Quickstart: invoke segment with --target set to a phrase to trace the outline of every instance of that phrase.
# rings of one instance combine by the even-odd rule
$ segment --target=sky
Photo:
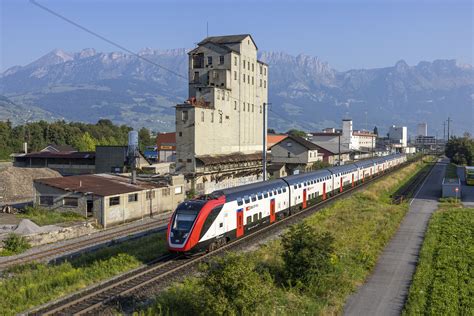
[[[281,51],[295,55],[302,53],[318,57],[340,71],[357,68],[371,68],[391,66],[402,58],[411,66],[422,60],[457,59],[464,63],[474,64],[474,36],[473,23],[474,1],[365,0],[299,1],[251,1],[247,0],[233,1],[202,1],[86,0],[36,0],[41,4],[135,52],[145,47],[162,49],[173,48],[191,48],[207,35],[206,24],[210,35],[251,33],[261,51]],[[71,52],[79,51],[84,48],[94,48],[99,51],[119,51],[114,47],[38,8],[27,0],[0,0],[1,21],[0,46],[0,72],[14,65],[25,65],[56,48]]]

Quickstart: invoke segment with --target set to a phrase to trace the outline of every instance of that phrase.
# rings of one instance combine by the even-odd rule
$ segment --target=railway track
[[[290,216],[282,219],[269,226],[265,226],[254,232],[223,246],[215,251],[194,257],[187,257],[169,254],[159,258],[154,262],[148,265],[120,276],[116,278],[65,298],[59,300],[51,304],[43,306],[27,314],[36,315],[95,315],[111,306],[117,306],[117,302],[122,298],[135,295],[139,291],[144,291],[150,287],[155,287],[153,292],[157,293],[165,289],[167,284],[171,281],[182,277],[197,267],[202,262],[213,256],[220,255],[230,250],[237,249],[259,241],[280,231],[288,226],[300,221],[344,196],[349,195],[363,188],[370,183],[382,178],[409,164],[405,163],[398,167],[375,177],[366,180],[364,184],[347,190],[341,193],[332,196],[327,199]],[[157,283],[161,286],[156,288]]]
[[[412,179],[406,184],[399,189],[396,193],[392,195],[392,204],[400,204],[404,201],[413,197],[417,189],[423,182],[433,168],[436,162],[432,162],[430,166],[426,166],[416,174],[414,178]]]
[[[2,270],[15,265],[29,263],[35,261],[43,261],[47,259],[51,259],[63,256],[74,251],[82,250],[88,247],[92,247],[105,242],[112,242],[114,238],[118,238],[128,236],[132,234],[136,234],[150,230],[157,227],[159,225],[167,224],[167,221],[152,221],[139,226],[135,226],[113,231],[103,234],[98,234],[97,236],[73,243],[55,247],[39,252],[19,257],[14,258],[0,262],[0,270]],[[163,226],[156,231],[162,231],[166,230],[166,226]]]

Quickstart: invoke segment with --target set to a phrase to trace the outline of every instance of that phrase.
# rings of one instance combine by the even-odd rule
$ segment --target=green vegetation
[[[166,252],[165,237],[163,233],[151,235],[138,239],[128,241],[114,246],[110,246],[91,253],[84,254],[70,261],[54,265],[50,265],[37,263],[15,267],[5,272],[0,282],[0,315],[12,315],[55,299],[127,271],[136,268]]]
[[[318,162],[314,162],[311,167],[312,170],[317,170],[326,168],[331,167],[331,164],[327,163],[329,162],[320,161],[316,161]]]
[[[291,129],[285,134],[296,136],[302,137],[306,137],[307,133],[304,131],[295,129]]]
[[[408,315],[474,315],[474,285],[473,281],[474,265],[474,208],[461,208],[445,202],[438,211],[431,218],[421,251],[417,267],[403,314]]]
[[[445,151],[445,155],[450,158],[453,163],[460,165],[474,165],[474,139],[472,139],[468,133],[462,137],[453,137],[447,142]]]
[[[457,166],[455,164],[451,163],[446,167],[445,174],[445,178],[451,179],[455,179],[458,178],[457,171]]]
[[[84,220],[85,217],[73,212],[61,212],[48,210],[38,207],[32,207],[30,206],[25,208],[25,211],[17,216],[21,218],[27,218],[31,220],[40,226],[71,222],[79,221]]]
[[[24,252],[25,251],[31,247],[29,243],[26,239],[25,237],[12,233],[10,233],[7,238],[3,241],[3,249],[4,250],[0,251],[0,256],[9,256]]]
[[[374,267],[379,255],[392,236],[408,209],[407,204],[393,205],[389,196],[427,165],[417,162],[371,185],[366,189],[347,198],[338,201],[287,231],[282,238],[273,241],[253,252],[228,257],[211,262],[209,270],[204,269],[201,275],[176,284],[157,298],[156,304],[143,313],[150,314],[196,315],[215,314],[276,314],[280,315],[307,314],[340,314],[346,298],[360,284],[364,281]],[[214,266],[221,267],[218,274],[210,272]],[[262,294],[257,298],[252,295],[257,288]],[[270,301],[266,296],[270,291],[271,295]],[[210,282],[218,287],[209,286]],[[223,262],[229,266],[222,266]]]
[[[20,152],[23,147],[23,143],[27,142],[29,147],[29,151],[37,151],[43,148],[49,144],[66,145],[70,145],[81,151],[94,151],[96,145],[127,145],[128,133],[132,128],[125,125],[118,126],[113,124],[110,120],[102,119],[95,124],[88,124],[76,122],[67,123],[64,121],[59,121],[51,123],[43,121],[29,123],[13,127],[9,121],[0,121],[0,159],[9,159],[9,155],[14,152]],[[143,128],[139,132],[139,141],[142,149],[146,146],[154,144],[154,141],[150,137],[149,129]]]

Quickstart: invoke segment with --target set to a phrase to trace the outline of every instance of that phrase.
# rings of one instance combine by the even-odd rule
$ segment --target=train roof
[[[291,184],[300,183],[309,180],[318,179],[323,178],[327,176],[331,176],[331,174],[328,169],[323,169],[310,172],[309,172],[296,175],[291,175],[284,178],[288,184],[293,185]]]
[[[329,171],[333,173],[349,172],[357,170],[357,166],[353,163],[345,165],[337,166],[336,166],[328,168]]]
[[[235,187],[226,189],[218,190],[212,193],[212,195],[225,195],[227,200],[233,200],[238,197],[242,197],[246,195],[256,194],[255,193],[287,187],[287,184],[281,179],[277,179],[273,180],[267,181],[262,181],[245,185]]]

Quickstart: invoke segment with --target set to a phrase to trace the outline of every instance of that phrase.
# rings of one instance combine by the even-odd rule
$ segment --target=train
[[[170,219],[167,230],[167,243],[169,252],[189,254],[212,251],[235,239],[241,238],[263,226],[270,225],[285,217],[309,207],[351,188],[360,185],[365,181],[405,162],[407,158],[405,154],[394,154],[386,156],[375,158],[305,173],[215,191],[210,194],[180,203]]]

